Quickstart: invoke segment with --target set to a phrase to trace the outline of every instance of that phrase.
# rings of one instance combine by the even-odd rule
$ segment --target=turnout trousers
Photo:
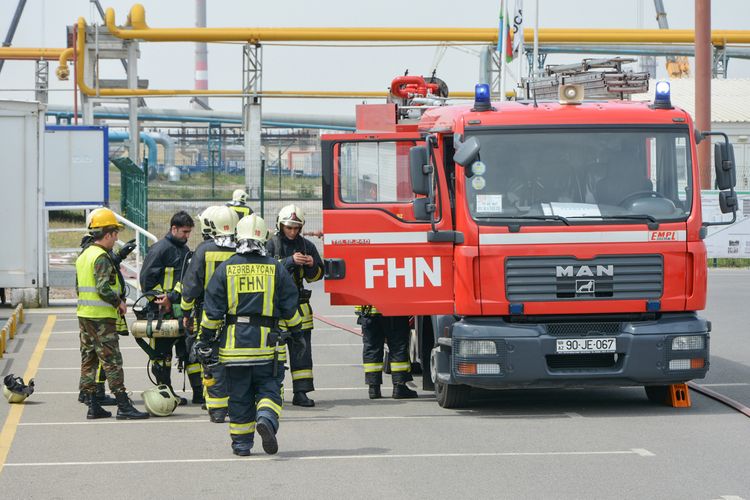
[[[298,309],[302,319],[302,327],[301,331],[294,333],[288,343],[289,362],[293,385],[293,392],[309,392],[314,391],[313,364],[311,344],[311,335],[313,327],[313,313],[309,303],[300,303]]]
[[[412,380],[409,356],[409,345],[410,331],[408,317],[404,316],[385,317],[379,314],[363,316],[361,322],[363,337],[363,360],[365,375],[365,383],[369,385],[381,385],[383,381],[384,344],[388,344],[392,379],[394,383],[402,383]]]
[[[274,377],[273,370],[274,361],[262,365],[240,366],[225,365],[226,378],[228,393],[228,402],[229,428],[233,449],[243,448],[247,449],[252,447],[254,439],[255,427],[257,419],[263,417],[269,420],[277,432],[283,403],[281,389],[284,373],[283,365],[279,365],[278,373]]]

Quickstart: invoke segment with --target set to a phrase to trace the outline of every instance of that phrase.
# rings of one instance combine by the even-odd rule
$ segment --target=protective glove
[[[118,252],[117,255],[121,261],[126,259],[128,255],[134,251],[136,247],[135,239],[132,239],[125,244]]]
[[[194,356],[204,366],[215,364],[218,362],[218,351],[217,346],[213,343],[208,342],[199,339],[193,344]]]

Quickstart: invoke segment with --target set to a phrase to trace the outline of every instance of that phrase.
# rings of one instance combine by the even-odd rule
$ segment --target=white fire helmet
[[[226,206],[216,206],[209,216],[214,236],[233,236],[239,219],[237,212]]]
[[[247,240],[254,240],[264,244],[267,241],[270,235],[265,222],[261,217],[255,214],[251,214],[242,218],[237,224],[237,233],[236,238],[238,241]]]
[[[292,227],[303,227],[305,223],[305,215],[302,208],[293,204],[283,206],[278,215],[277,222],[277,228],[281,231],[281,225]]]
[[[153,416],[162,417],[170,416],[180,403],[180,399],[175,396],[167,385],[162,384],[142,392],[142,396],[146,410]]]
[[[232,200],[234,202],[245,204],[247,199],[247,194],[244,190],[240,189],[237,189],[233,191]]]

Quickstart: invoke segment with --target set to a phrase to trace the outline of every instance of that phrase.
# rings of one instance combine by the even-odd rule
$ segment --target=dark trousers
[[[277,431],[282,408],[281,387],[284,371],[280,366],[275,377],[273,373],[273,361],[262,365],[242,366],[225,366],[229,399],[228,401],[229,429],[233,445],[252,446],[254,435],[256,419],[263,417],[268,419]]]
[[[228,394],[228,387],[226,369],[225,365],[219,364],[218,365],[211,367],[211,375],[214,380],[214,384],[206,388],[206,405],[208,410],[227,408],[229,399]]]
[[[151,370],[156,380],[157,384],[165,384],[171,387],[171,374],[172,354],[173,348],[176,344],[174,338],[153,338],[150,342],[151,347],[156,352],[157,358],[153,360]],[[178,344],[184,344],[183,340],[179,339]]]
[[[409,344],[410,332],[408,316],[385,317],[377,314],[362,317],[361,321],[363,337],[363,360],[365,372],[365,382],[369,385],[382,385],[383,376],[384,344],[388,344],[393,383],[402,383],[412,380],[409,356]]]
[[[293,334],[288,343],[288,349],[290,369],[293,383],[293,392],[309,392],[314,391],[313,369],[313,365],[311,345],[311,334],[312,330],[306,330]]]

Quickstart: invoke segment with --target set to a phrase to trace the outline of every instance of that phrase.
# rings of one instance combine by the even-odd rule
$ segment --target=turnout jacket
[[[204,291],[219,264],[224,261],[235,255],[235,248],[219,247],[214,240],[210,239],[202,242],[196,249],[190,261],[189,265],[182,278],[182,285],[181,308],[184,313],[189,313],[196,304],[200,306],[204,299]]]
[[[189,250],[187,244],[174,239],[169,232],[163,239],[151,246],[144,260],[140,275],[140,284],[142,293],[153,291],[167,293],[172,304],[179,303],[183,266],[187,261]]]
[[[293,241],[289,239],[279,232],[266,243],[268,254],[279,260],[284,267],[292,276],[298,289],[303,289],[303,280],[310,283],[320,280],[324,274],[324,264],[314,244],[299,234]],[[292,255],[297,252],[312,256],[315,262],[312,267],[298,265],[294,263]]]
[[[300,325],[301,319],[297,311],[298,293],[291,277],[279,263],[270,257],[252,254],[237,254],[220,264],[208,284],[205,294],[203,308],[201,339],[208,340],[215,337],[223,322],[219,337],[219,361],[226,365],[250,365],[265,364],[275,360],[286,361],[286,346],[277,344],[278,337],[275,325],[280,320],[285,320],[288,328],[293,329]]]

